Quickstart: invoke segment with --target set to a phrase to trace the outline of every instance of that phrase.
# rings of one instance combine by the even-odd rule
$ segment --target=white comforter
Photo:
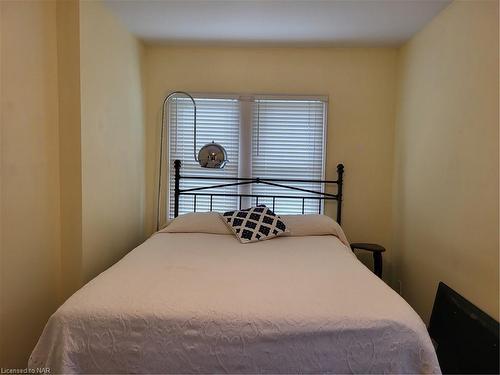
[[[196,233],[159,233],[150,238],[115,265],[91,281],[64,303],[50,319],[30,359],[29,367],[50,367],[52,372],[75,373],[402,373],[440,373],[434,350],[423,322],[405,301],[359,262],[348,248],[335,236],[284,237],[253,244],[240,244],[234,236]]]

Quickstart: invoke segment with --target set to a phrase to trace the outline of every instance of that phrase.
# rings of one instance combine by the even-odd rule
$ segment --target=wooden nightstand
[[[357,249],[364,250],[372,252],[373,256],[374,264],[374,272],[378,277],[382,278],[382,269],[383,271],[382,262],[382,253],[386,251],[384,247],[380,245],[372,243],[351,243],[350,245],[352,250]]]

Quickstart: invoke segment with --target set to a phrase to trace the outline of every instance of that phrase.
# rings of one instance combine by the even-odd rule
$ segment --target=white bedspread
[[[405,373],[440,373],[437,358],[423,322],[405,301],[357,260],[350,250],[334,236],[285,237],[252,244],[240,244],[233,236],[196,233],[160,233],[153,236],[112,267],[87,284],[64,303],[50,319],[30,359],[29,367],[50,367],[53,372],[74,373]]]

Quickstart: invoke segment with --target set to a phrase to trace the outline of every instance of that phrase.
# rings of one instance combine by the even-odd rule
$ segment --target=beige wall
[[[65,298],[97,273],[101,272],[144,239],[144,127],[142,105],[141,66],[141,45],[108,12],[99,2],[59,1],[0,1],[0,102],[1,106],[0,157],[0,242],[1,246],[0,311],[0,366],[23,368],[49,316]]]
[[[0,362],[2,367],[25,367],[28,357],[47,319],[57,306],[60,263],[59,168],[57,47],[56,28],[56,3],[51,1],[36,2],[0,1],[1,68],[0,107],[1,125],[0,165],[1,193],[0,199],[1,245],[1,338]]]
[[[68,298],[82,283],[82,200],[81,157],[81,123],[80,80],[80,61],[79,2],[75,0],[67,0],[57,2],[57,26],[59,117],[60,190],[61,222],[61,278],[60,289],[62,298]]]
[[[121,258],[125,254],[144,240],[144,199],[145,195],[144,156],[144,144],[145,140],[143,120],[141,72],[141,44],[133,37],[123,27],[99,1],[83,1],[80,5],[80,29],[81,105],[82,191],[83,257],[83,279],[87,281]]]
[[[349,237],[353,240],[375,241],[390,247],[391,237],[391,204],[392,184],[396,50],[379,48],[370,49],[354,48],[278,48],[170,47],[151,45],[146,47],[147,149],[147,227],[150,233],[154,227],[154,221],[159,132],[161,120],[161,106],[164,96],[175,89],[191,92],[302,94],[329,95],[327,162],[327,178],[335,178],[335,165],[342,161],[346,167],[343,223]],[[335,206],[331,205],[328,210],[332,214]],[[385,260],[389,267],[389,253]]]
[[[334,177],[336,163],[346,164],[344,227],[352,240],[377,241],[391,250],[384,258],[387,278],[396,284],[401,279],[405,298],[427,320],[438,280],[442,279],[498,319],[498,2],[455,2],[401,49],[366,48],[267,48],[142,46],[112,17],[100,2],[0,1],[0,270],[0,366],[23,368],[45,322],[64,297],[133,248],[154,228],[155,194],[161,102],[166,94],[177,89],[195,92],[314,94],[330,96],[327,156],[327,177]],[[141,69],[144,73],[144,93],[141,81]],[[390,266],[396,260],[397,270]]]
[[[499,187],[498,183],[499,159],[498,32],[498,1],[456,1],[435,18],[427,27],[401,49],[399,64],[399,98],[397,122],[395,177],[394,253],[398,255],[397,278],[401,280],[404,297],[427,320],[430,313],[438,281],[445,282],[497,319],[499,315],[499,215]]]

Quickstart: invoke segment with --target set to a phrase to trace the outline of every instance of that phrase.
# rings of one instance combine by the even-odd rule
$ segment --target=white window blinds
[[[324,142],[325,102],[317,100],[292,100],[256,99],[253,106],[252,137],[252,164],[251,169],[253,177],[280,179],[296,179],[321,180],[324,176]],[[318,213],[324,202],[314,199],[296,199],[276,198],[275,203],[275,211],[280,214]],[[299,196],[314,195],[301,191],[284,189],[279,187],[262,184],[253,184],[253,194],[262,195],[276,195]],[[294,183],[276,182],[280,184],[291,185],[298,188],[323,192],[321,183]],[[258,202],[271,206],[272,198],[261,198]]]
[[[173,162],[176,158],[182,161],[181,175],[238,177],[239,141],[239,102],[235,99],[212,99],[195,97],[197,108],[197,152],[204,145],[213,141],[224,146],[228,155],[229,162],[224,169],[211,169],[201,168],[194,159],[193,148],[193,106],[191,100],[187,98],[174,98],[169,105],[169,159],[170,163],[169,204],[169,218],[173,218],[174,208],[174,175]],[[237,197],[214,196],[212,202],[212,210],[217,211],[227,211],[235,208],[237,203]],[[193,212],[195,207],[194,196],[181,195],[179,201],[179,214]],[[224,182],[224,181],[183,179],[181,188],[186,189],[211,185]],[[196,211],[210,211],[210,196],[197,196],[196,201]],[[237,186],[220,189],[202,191],[198,193],[238,193]]]
[[[174,208],[174,177],[173,160],[178,159],[182,161],[181,175],[188,176],[253,177],[282,179],[322,180],[324,176],[324,137],[326,118],[326,102],[320,99],[246,96],[241,98],[237,96],[221,98],[212,98],[198,95],[194,97],[197,105],[197,150],[207,143],[214,141],[225,147],[229,160],[224,169],[202,169],[193,157],[193,104],[188,98],[176,98],[171,101],[168,114],[170,179],[169,180],[169,218],[173,218]],[[249,193],[262,196],[268,195],[301,197],[315,195],[302,191],[293,190],[262,184],[247,185],[226,187],[222,189],[198,191],[202,193],[234,194]],[[315,199],[279,198],[274,199],[274,210],[279,214],[317,213],[323,210],[323,201]],[[193,195],[181,195],[179,202],[179,214],[195,211],[210,211],[210,196],[198,196],[195,203]],[[227,196],[213,196],[212,210],[221,212],[239,208],[239,198]],[[181,179],[181,190],[229,182],[227,181]],[[277,183],[308,190],[323,191],[320,183]],[[273,198],[260,197],[258,202],[273,207]],[[253,199],[243,199],[242,204],[247,207],[257,202]]]

